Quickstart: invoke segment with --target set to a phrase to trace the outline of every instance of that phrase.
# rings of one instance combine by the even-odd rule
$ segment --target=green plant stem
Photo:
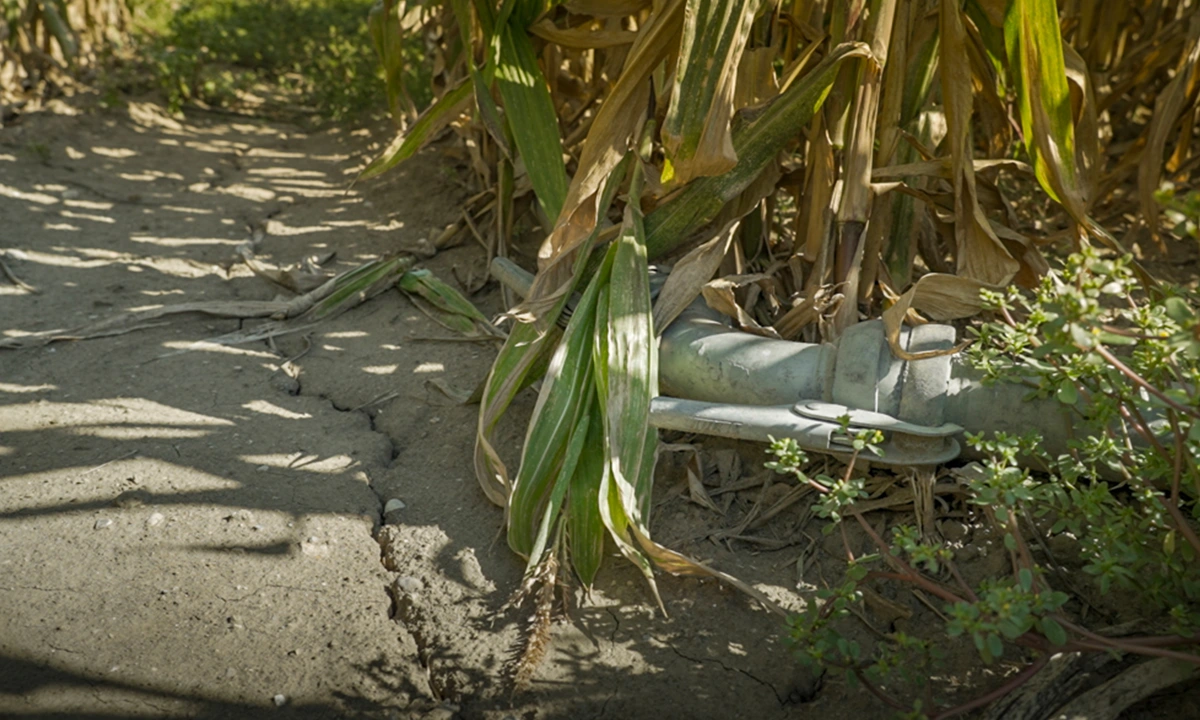
[[[1036,566],[1028,546],[1021,534],[1018,520],[1014,509],[1010,506],[1007,510],[1007,531],[1012,535],[1017,546],[1015,553],[1014,564],[1018,565],[1017,570],[1023,568],[1028,569],[1032,574]],[[1034,572],[1033,577],[1033,588],[1037,589],[1041,584]]]
[[[1168,501],[1164,503],[1177,528],[1196,552],[1200,557],[1200,539],[1192,529],[1176,503]]]
[[[1200,478],[1197,474],[1193,459],[1187,449],[1186,439],[1180,426],[1176,415],[1170,413],[1168,417],[1175,439],[1175,447],[1172,486],[1172,501],[1178,506],[1181,500],[1180,496],[1183,474],[1183,466],[1186,459],[1189,473],[1192,477],[1193,483],[1197,485],[1197,494],[1200,498]]]
[[[1186,450],[1186,442],[1183,438],[1182,430],[1178,426],[1178,418],[1173,416],[1171,418],[1178,445],[1177,449],[1179,454],[1187,464],[1188,472],[1192,478],[1192,482],[1195,487],[1197,500],[1200,500],[1200,468],[1197,467],[1195,456]]]

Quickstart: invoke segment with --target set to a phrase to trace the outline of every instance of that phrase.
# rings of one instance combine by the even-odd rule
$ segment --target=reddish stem
[[[963,577],[953,561],[947,561],[946,564],[950,571],[964,591],[971,602],[978,602],[978,597]]]
[[[1082,648],[1103,651],[1109,651],[1115,649],[1137,654],[1172,658],[1195,664],[1200,665],[1200,656],[1163,649],[1154,645],[1146,645],[1138,642],[1136,638],[1131,642],[1116,638],[1105,637],[1073,623],[1063,618],[1059,617],[1055,619],[1065,628],[1092,641],[1090,642],[1077,640],[1070,644]],[[1157,642],[1162,638],[1151,638]]]
[[[867,578],[877,578],[895,580],[914,584],[944,600],[951,603],[965,602],[961,597],[915,573],[901,573],[878,571],[873,571],[868,574]]]
[[[1149,383],[1126,365],[1101,344],[1097,343],[1092,349],[1135,384],[1177,411],[1200,419],[1200,414],[1195,410],[1179,404]],[[1086,351],[1086,347],[1080,349]]]
[[[893,708],[899,710],[905,709],[905,706],[897,700],[884,692],[869,681],[858,667],[855,667],[850,669],[865,688],[883,702]]]
[[[987,705],[1009,694],[1031,679],[1044,668],[1050,658],[1049,654],[1043,654],[1003,685],[988,693],[961,705],[954,707],[932,716],[932,720],[943,720]]]

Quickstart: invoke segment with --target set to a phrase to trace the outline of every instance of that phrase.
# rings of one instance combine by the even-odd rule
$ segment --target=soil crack
[[[787,698],[781,695],[773,684],[758,677],[749,671],[727,665],[719,658],[698,658],[692,657],[681,651],[673,644],[668,643],[668,647],[679,657],[687,661],[703,665],[709,662],[714,662],[725,671],[730,672],[738,673],[763,686],[771,690],[772,693],[781,707],[787,704]]]

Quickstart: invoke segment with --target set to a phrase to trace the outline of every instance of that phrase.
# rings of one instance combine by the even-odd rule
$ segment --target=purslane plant
[[[1150,299],[1142,293],[1126,259],[1107,259],[1087,250],[1070,258],[1060,272],[1050,274],[1032,294],[1014,290],[984,296],[996,319],[976,327],[977,342],[967,351],[969,360],[992,382],[1022,382],[1036,395],[1053,396],[1072,410],[1074,437],[1069,454],[1052,458],[1042,451],[1038,436],[968,436],[968,443],[987,459],[975,473],[965,473],[970,505],[1001,534],[1013,573],[969,585],[947,546],[921,537],[913,527],[896,527],[887,541],[856,510],[851,468],[839,482],[805,475],[806,457],[788,440],[774,442],[770,467],[820,491],[819,513],[833,521],[825,530],[832,532],[842,518],[854,518],[879,552],[857,557],[846,541],[847,577],[841,585],[823,590],[805,612],[792,618],[791,632],[800,660],[844,674],[908,717],[945,718],[985,705],[1017,689],[1040,671],[1053,653],[1071,651],[1119,652],[1173,658],[1200,665],[1200,545],[1195,530],[1200,511],[1200,476],[1196,459],[1200,444],[1200,323],[1188,297],[1176,289]],[[998,688],[954,708],[940,701],[928,671],[938,665],[937,641],[895,632],[866,649],[843,634],[837,619],[851,615],[864,583],[883,580],[911,586],[940,601],[947,636],[969,636],[985,662],[1019,658],[1028,664]],[[1163,635],[1116,638],[1085,628],[1074,616],[1078,589],[1057,573],[1056,563],[1070,558],[1046,558],[1046,535],[1066,534],[1078,552],[1077,562],[1102,595],[1118,588],[1135,595],[1145,623]]]

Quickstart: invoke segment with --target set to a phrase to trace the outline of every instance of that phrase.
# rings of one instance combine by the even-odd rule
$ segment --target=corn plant
[[[592,583],[609,540],[653,582],[652,565],[676,572],[715,572],[655,543],[647,520],[655,442],[645,418],[655,387],[655,338],[676,309],[695,299],[714,272],[754,276],[755,289],[736,294],[737,318],[779,338],[833,339],[863,316],[882,314],[893,341],[902,322],[967,317],[980,311],[980,289],[1035,285],[1048,269],[1041,247],[1060,239],[1079,249],[1093,243],[1122,254],[1129,239],[1163,243],[1154,193],[1164,176],[1183,184],[1197,163],[1191,142],[1200,92],[1200,17],[1195,0],[1137,0],[1127,3],[1039,0],[565,0],[451,0],[426,3],[423,30],[431,41],[436,99],[362,174],[364,180],[388,171],[447,129],[464,138],[478,187],[460,224],[446,232],[481,231],[491,255],[505,255],[519,221],[544,228],[536,279],[491,370],[480,409],[475,466],[484,493],[505,510],[510,547],[528,560],[526,593],[570,566],[585,587]],[[516,393],[540,378],[542,382],[516,474],[505,467],[493,437]],[[691,268],[687,280],[673,283],[652,306],[646,285],[647,261],[666,259]],[[408,6],[384,0],[381,12],[393,28]],[[1108,228],[1130,214],[1139,218],[1121,240]],[[562,329],[557,322],[573,292],[582,297]],[[1045,216],[1034,225],[1020,217],[1035,206]],[[1029,196],[1018,207],[1013,188]],[[531,640],[529,658],[545,645]],[[1144,283],[1154,281],[1133,262]]]
[[[0,105],[24,100],[29,90],[37,91],[46,83],[65,85],[82,70],[95,65],[98,59],[124,42],[130,25],[130,14],[126,0],[1,0],[0,5]]]

